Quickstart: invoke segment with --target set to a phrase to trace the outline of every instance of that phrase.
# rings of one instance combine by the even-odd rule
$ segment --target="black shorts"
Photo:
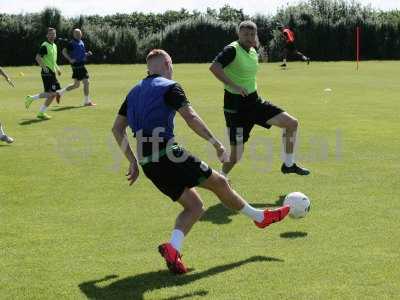
[[[232,94],[226,91],[225,92],[225,104],[230,100],[239,103],[235,109],[224,109],[225,118],[229,133],[230,144],[233,145],[243,144],[247,142],[250,136],[251,131],[255,124],[268,129],[272,127],[266,122],[284,111],[284,110],[273,104],[260,98],[256,92],[249,95],[245,98],[239,95]]]
[[[290,42],[292,43],[286,43],[285,45],[285,49],[290,52],[296,52],[297,50],[296,46],[294,42]]]
[[[171,198],[173,201],[177,201],[181,196],[185,188],[191,188],[197,186],[212,175],[212,169],[204,162],[191,155],[183,147],[176,145],[170,150],[168,150],[166,154],[154,161],[145,163],[141,162],[142,168],[145,174],[161,192]]]
[[[80,65],[76,66],[72,65],[72,72],[73,70],[72,78],[77,80],[80,81],[84,79],[88,79],[89,77],[88,71],[84,65]]]
[[[60,89],[60,84],[57,79],[55,73],[52,71],[50,69],[48,73],[46,73],[42,71],[41,74],[42,79],[44,88],[44,92],[54,92]]]

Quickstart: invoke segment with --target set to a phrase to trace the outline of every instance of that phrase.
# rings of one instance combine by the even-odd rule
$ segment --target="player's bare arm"
[[[237,92],[244,97],[248,95],[248,92],[243,88],[235,84],[225,73],[222,66],[219,62],[215,61],[214,61],[210,67],[210,71],[214,74],[215,77],[223,83],[230,86]]]
[[[221,142],[215,137],[201,118],[193,108],[189,105],[186,105],[178,110],[179,113],[191,129],[198,135],[209,142],[213,145],[217,153],[218,157],[222,162],[226,160],[226,152],[225,148]]]
[[[67,49],[65,47],[62,51],[63,56],[72,64],[76,61],[73,59],[73,57],[72,59],[68,53]]]
[[[129,143],[128,138],[126,134],[126,129],[128,126],[128,122],[126,117],[119,115],[117,115],[112,128],[112,132],[117,143],[125,156],[130,163],[129,169],[127,174],[128,178],[127,178],[131,185],[136,181],[139,175],[139,169],[137,160],[133,152]]]
[[[38,54],[37,54],[35,58],[35,59],[38,64],[43,70],[46,73],[50,72],[49,71],[48,67],[47,67],[43,61],[42,57]]]
[[[14,87],[14,83],[13,82],[5,71],[0,67],[0,75],[2,75],[9,84],[13,87]]]

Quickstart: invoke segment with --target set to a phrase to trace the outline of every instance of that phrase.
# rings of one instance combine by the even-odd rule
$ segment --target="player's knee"
[[[231,152],[229,159],[229,162],[235,164],[240,161],[241,157],[242,159],[243,152],[242,150],[239,150]]]
[[[224,176],[218,174],[218,175],[215,181],[215,185],[219,191],[224,191],[228,189],[229,189],[229,184],[227,180]]]
[[[238,154],[240,153],[233,155],[230,156],[230,158],[229,162],[233,164],[235,164],[239,162],[242,156],[242,154]]]
[[[291,131],[296,131],[298,127],[299,123],[297,119],[295,118],[290,118],[286,123],[286,129],[287,129]]]
[[[78,81],[74,83],[73,88],[79,88],[80,84],[80,82]]]
[[[298,120],[294,118],[293,121],[293,126],[294,130],[297,130],[299,126],[299,121]]]

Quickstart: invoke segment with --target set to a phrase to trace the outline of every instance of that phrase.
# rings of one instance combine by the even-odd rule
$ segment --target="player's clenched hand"
[[[229,160],[228,155],[225,148],[222,144],[218,142],[214,146],[216,150],[217,156],[220,161],[221,162],[223,163]]]
[[[234,89],[235,93],[236,92],[242,96],[242,97],[246,97],[248,94],[248,93],[245,88],[243,88],[237,85],[235,85],[231,87]]]
[[[129,185],[132,185],[137,179],[139,175],[139,170],[138,166],[136,162],[132,163],[131,163],[129,167],[128,172],[126,175],[128,177],[127,180],[129,181]]]

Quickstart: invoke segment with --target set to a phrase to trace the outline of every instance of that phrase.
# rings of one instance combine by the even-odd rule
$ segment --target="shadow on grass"
[[[179,296],[175,296],[163,299],[166,300],[178,300],[182,299],[189,298],[197,296],[201,296],[203,297],[207,295],[208,293],[208,291],[207,291],[202,290],[191,293],[189,293]]]
[[[292,232],[285,232],[280,234],[280,237],[283,238],[293,239],[296,238],[303,238],[307,236],[309,234],[306,232],[294,231]]]
[[[42,122],[49,121],[49,120],[35,118],[33,119],[22,119],[20,123],[19,124],[19,125],[24,126]]]
[[[56,112],[64,111],[66,110],[77,109],[85,107],[86,106],[61,106],[63,107],[50,108],[49,111]],[[36,118],[32,119],[22,119],[19,125],[26,126],[24,125],[29,125],[42,122],[44,121],[48,121],[49,120],[37,119],[39,118]]]
[[[204,271],[191,274],[192,270],[188,273],[184,275],[173,275],[167,270],[144,273],[120,279],[105,286],[104,282],[119,277],[116,275],[110,275],[100,279],[81,283],[79,287],[82,293],[89,299],[130,299],[139,300],[143,299],[145,293],[164,288],[184,286],[198,280],[219,274],[239,267],[248,263],[263,262],[285,262],[281,259],[272,257],[254,256],[244,260],[211,268]],[[203,290],[166,299],[168,300],[189,298],[195,296],[205,296],[209,292]]]
[[[231,217],[238,214],[238,213],[225,207],[221,202],[216,205],[209,207],[203,215],[200,221],[207,221],[216,224],[220,225],[224,224],[228,224],[233,221]],[[278,199],[273,203],[259,203],[251,204],[253,207],[258,208],[273,207],[282,206],[284,199],[286,195],[280,195]]]
[[[58,107],[50,109],[48,110],[55,112],[63,111],[68,110],[83,108],[85,106],[61,106],[63,107]]]

